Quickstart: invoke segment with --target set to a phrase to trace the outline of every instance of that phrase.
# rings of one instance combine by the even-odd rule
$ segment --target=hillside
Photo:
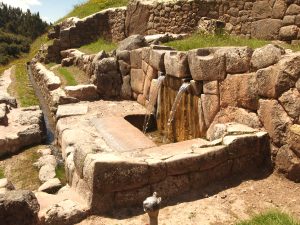
[[[39,13],[31,13],[28,9],[25,13],[19,8],[14,8],[5,4],[1,3],[0,6],[0,64],[4,65],[8,63],[12,59],[20,57],[22,53],[28,53],[30,48],[30,44],[38,37],[42,34],[46,32],[48,24],[41,19]]]

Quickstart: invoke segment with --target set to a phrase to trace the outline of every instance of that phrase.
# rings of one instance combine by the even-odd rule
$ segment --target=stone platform
[[[101,101],[81,103],[87,106],[87,113],[83,115],[66,116],[59,119],[57,125],[58,141],[62,148],[63,156],[66,161],[66,171],[68,182],[85,200],[93,213],[100,214],[106,213],[115,208],[119,208],[140,205],[142,201],[154,191],[158,192],[164,199],[170,199],[180,194],[198,189],[211,183],[238,173],[245,173],[261,166],[268,165],[270,151],[268,134],[239,124],[227,124],[217,140],[210,142],[200,138],[161,146],[157,146],[139,130],[125,120],[124,117],[130,115],[140,115],[145,113],[145,109],[135,102],[127,101]]]

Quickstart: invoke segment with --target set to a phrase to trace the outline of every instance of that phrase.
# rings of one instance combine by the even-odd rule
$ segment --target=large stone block
[[[281,146],[287,143],[287,136],[288,128],[292,123],[292,121],[283,108],[276,100],[266,100],[260,99],[259,102],[259,108],[258,113],[259,117],[263,124],[266,130],[269,134],[272,139],[272,140],[277,146]]]
[[[270,40],[274,40],[278,39],[279,33],[279,31],[282,26],[282,20],[276,19],[263,19],[251,23],[251,37],[254,38]]]
[[[132,94],[131,85],[131,79],[130,75],[126,75],[128,76],[123,76],[122,79],[123,81],[120,95],[122,99],[127,99],[127,100],[131,99]]]
[[[282,95],[279,99],[279,101],[285,110],[288,114],[295,122],[299,122],[300,120],[300,94],[298,90],[296,89],[291,89],[286,92],[282,94]]]
[[[142,69],[131,69],[131,82],[130,80],[132,90],[137,93],[142,94],[143,92],[145,77],[145,75]]]
[[[225,54],[226,60],[226,72],[232,74],[248,72],[250,68],[250,63],[251,57],[253,50],[248,47],[224,47],[226,48],[222,48],[217,52],[220,54]]]
[[[94,160],[92,163],[93,174],[90,174],[92,183],[93,191],[98,192],[112,192],[128,190],[141,187],[149,183],[149,175],[148,164],[144,162],[140,161],[135,161],[131,159],[128,161],[112,154],[97,154],[92,156]]]
[[[286,55],[280,60],[278,64],[281,70],[288,74],[294,79],[296,80],[300,78],[300,66],[299,68],[300,60],[300,56],[299,52],[295,52],[297,53],[291,53],[293,54]]]
[[[252,12],[252,16],[255,20],[257,19],[261,19],[270,18],[272,15],[272,8],[268,1],[267,0],[263,0],[261,1],[256,1],[253,3]]]
[[[99,96],[97,92],[97,88],[95,85],[91,84],[87,85],[83,85],[71,86],[67,86],[64,88],[67,95],[67,96],[78,99],[78,100],[83,101],[91,101],[99,99]]]
[[[210,81],[218,80],[222,80],[225,78],[226,74],[226,67],[225,63],[226,59],[224,54],[218,54],[216,50],[218,49],[208,48],[206,49],[200,49],[192,50],[188,52],[188,60],[191,73],[193,79],[197,81],[201,80]]]
[[[210,125],[213,121],[220,108],[220,100],[218,95],[212,95],[202,94],[201,97],[201,102],[204,118],[205,123],[205,127],[209,127]]]
[[[164,62],[165,66],[166,74],[180,78],[190,77],[190,74],[188,66],[188,59],[187,54],[186,52],[182,52],[170,51],[171,52],[166,52],[164,58]]]
[[[120,74],[116,71],[111,71],[113,72],[101,73],[97,73],[96,76],[96,82],[97,90],[100,96],[106,98],[115,97],[120,95],[121,88],[122,84],[121,74]]]
[[[38,224],[38,214],[40,207],[36,197],[31,191],[19,190],[10,191],[3,195],[0,195],[0,218],[1,224],[6,225],[29,225]]]
[[[149,65],[151,66],[155,69],[159,71],[160,71],[164,72],[165,70],[164,59],[165,53],[168,51],[163,49],[157,49],[153,48],[150,50]]]
[[[222,124],[231,122],[235,122],[237,123],[246,125],[253,128],[259,128],[261,127],[261,123],[258,117],[255,113],[251,112],[248,111],[242,108],[230,107],[228,107],[224,109],[221,109],[215,117],[214,121],[213,122],[210,126],[207,132],[207,138],[210,140],[214,140],[219,137],[216,137],[215,129],[215,125],[218,124]]]
[[[284,71],[283,71],[276,65],[264,69],[258,70],[256,74],[257,78],[258,90],[258,94],[261,96],[269,98],[278,98],[280,95],[294,86],[295,82],[289,74]]]
[[[145,186],[145,187],[138,189],[126,191],[118,192],[116,192],[115,197],[115,206],[121,208],[133,206],[140,206],[141,202],[143,202],[147,197],[151,195],[151,191],[150,186]]]
[[[220,101],[221,107],[225,108],[225,107],[229,106],[238,107],[244,108],[252,110],[257,110],[258,106],[258,86],[256,81],[256,77],[255,73],[249,73],[251,74],[246,74],[228,75],[226,79],[220,83]]]
[[[142,67],[142,49],[135,49],[137,50],[133,50],[130,52],[130,56],[131,68],[136,69],[141,69]]]
[[[280,29],[279,33],[279,37],[281,40],[290,41],[296,39],[297,39],[298,32],[299,30],[298,26],[294,25],[288,25],[290,26],[285,26],[281,28]]]
[[[276,164],[278,168],[279,172],[284,173],[287,178],[296,182],[299,182],[300,180],[300,160],[294,153],[287,145],[283,146],[279,149],[279,150],[276,157]]]
[[[283,54],[285,53],[284,49],[283,49],[280,47],[270,44],[266,45],[266,46],[256,49],[253,53],[251,61],[251,64],[254,69],[259,69],[267,67],[272,65],[278,62]]]
[[[273,18],[278,19],[282,19],[284,16],[287,8],[287,4],[285,0],[276,0],[273,6],[272,13]]]

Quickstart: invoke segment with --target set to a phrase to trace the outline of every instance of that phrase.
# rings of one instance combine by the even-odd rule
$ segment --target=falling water
[[[177,94],[174,102],[171,109],[168,120],[167,125],[167,129],[164,137],[164,141],[162,142],[166,143],[167,141],[168,135],[173,121],[175,117],[176,112],[179,106],[184,93],[185,93],[188,88],[190,85],[190,83],[183,83],[179,89],[178,93]]]
[[[151,115],[154,111],[154,108],[157,102],[158,95],[162,85],[165,78],[165,76],[159,76],[158,79],[157,84],[154,89],[152,93],[151,91],[149,98],[149,102],[146,109],[146,113],[143,127],[143,131],[145,134],[149,125],[149,120],[150,122]]]

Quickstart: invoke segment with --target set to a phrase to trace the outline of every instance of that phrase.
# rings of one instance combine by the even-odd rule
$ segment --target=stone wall
[[[189,33],[197,30],[199,19],[205,17],[212,19],[217,19],[226,22],[226,29],[230,34],[253,38],[277,40],[282,40],[297,43],[300,37],[299,33],[300,19],[300,5],[299,1],[279,0],[241,0],[237,1],[227,0],[222,1],[218,0],[208,1],[204,0],[182,1],[155,1],[142,0],[131,2],[128,7],[126,19],[126,35],[139,34],[151,34],[168,32],[177,33]]]
[[[125,38],[125,24],[126,8],[122,7],[118,8],[113,8],[105,10],[99,12],[89,16],[82,19],[76,19],[67,24],[63,23],[59,25],[54,27],[54,31],[50,33],[49,37],[54,40],[53,44],[49,46],[47,50],[46,61],[54,61],[58,62],[61,60],[60,55],[60,51],[67,49],[80,47],[81,46],[97,40],[100,37],[113,41],[119,41]]]

